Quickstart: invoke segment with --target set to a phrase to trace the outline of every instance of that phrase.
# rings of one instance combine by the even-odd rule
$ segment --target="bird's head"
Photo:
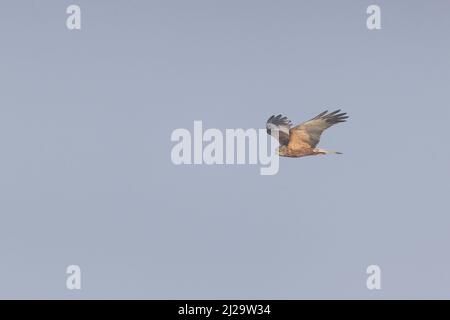
[[[287,154],[287,146],[283,145],[281,146],[277,149],[277,154],[280,156],[286,156]]]

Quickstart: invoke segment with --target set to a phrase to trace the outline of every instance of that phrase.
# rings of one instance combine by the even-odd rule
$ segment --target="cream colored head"
[[[277,150],[277,154],[280,156],[287,156],[288,154],[288,150],[287,146],[284,145],[280,146]]]

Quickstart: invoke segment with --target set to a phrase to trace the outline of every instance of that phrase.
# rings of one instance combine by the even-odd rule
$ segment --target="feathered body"
[[[345,113],[340,113],[341,109],[330,113],[326,110],[315,117],[307,121],[291,128],[292,123],[288,118],[281,115],[275,116],[274,115],[269,118],[266,124],[267,133],[273,136],[279,141],[280,145],[278,152],[279,156],[290,157],[299,157],[331,153],[340,154],[340,152],[330,151],[322,149],[316,147],[320,140],[322,132],[333,125],[341,122],[345,122],[348,117]]]

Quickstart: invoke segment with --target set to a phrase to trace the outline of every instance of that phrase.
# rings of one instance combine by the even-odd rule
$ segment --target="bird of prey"
[[[278,155],[286,157],[299,157],[324,154],[341,154],[340,152],[324,150],[316,147],[320,140],[322,132],[333,125],[341,122],[345,122],[348,117],[345,113],[340,113],[341,110],[337,110],[330,113],[327,110],[321,113],[309,120],[296,126],[292,127],[292,123],[288,118],[281,115],[273,115],[267,120],[266,127],[267,133],[273,136],[279,141],[280,145],[278,149]]]

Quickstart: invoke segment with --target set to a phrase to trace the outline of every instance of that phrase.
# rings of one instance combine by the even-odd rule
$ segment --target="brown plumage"
[[[322,132],[333,125],[341,122],[345,122],[348,117],[345,113],[340,113],[341,110],[337,110],[330,113],[327,111],[322,112],[315,117],[303,123],[291,128],[292,122],[282,115],[274,116],[274,115],[269,118],[266,124],[267,133],[279,140],[280,146],[277,153],[281,156],[290,157],[300,157],[312,155],[327,154],[333,153],[340,154],[340,152],[330,151],[322,149],[316,147],[320,140]]]

